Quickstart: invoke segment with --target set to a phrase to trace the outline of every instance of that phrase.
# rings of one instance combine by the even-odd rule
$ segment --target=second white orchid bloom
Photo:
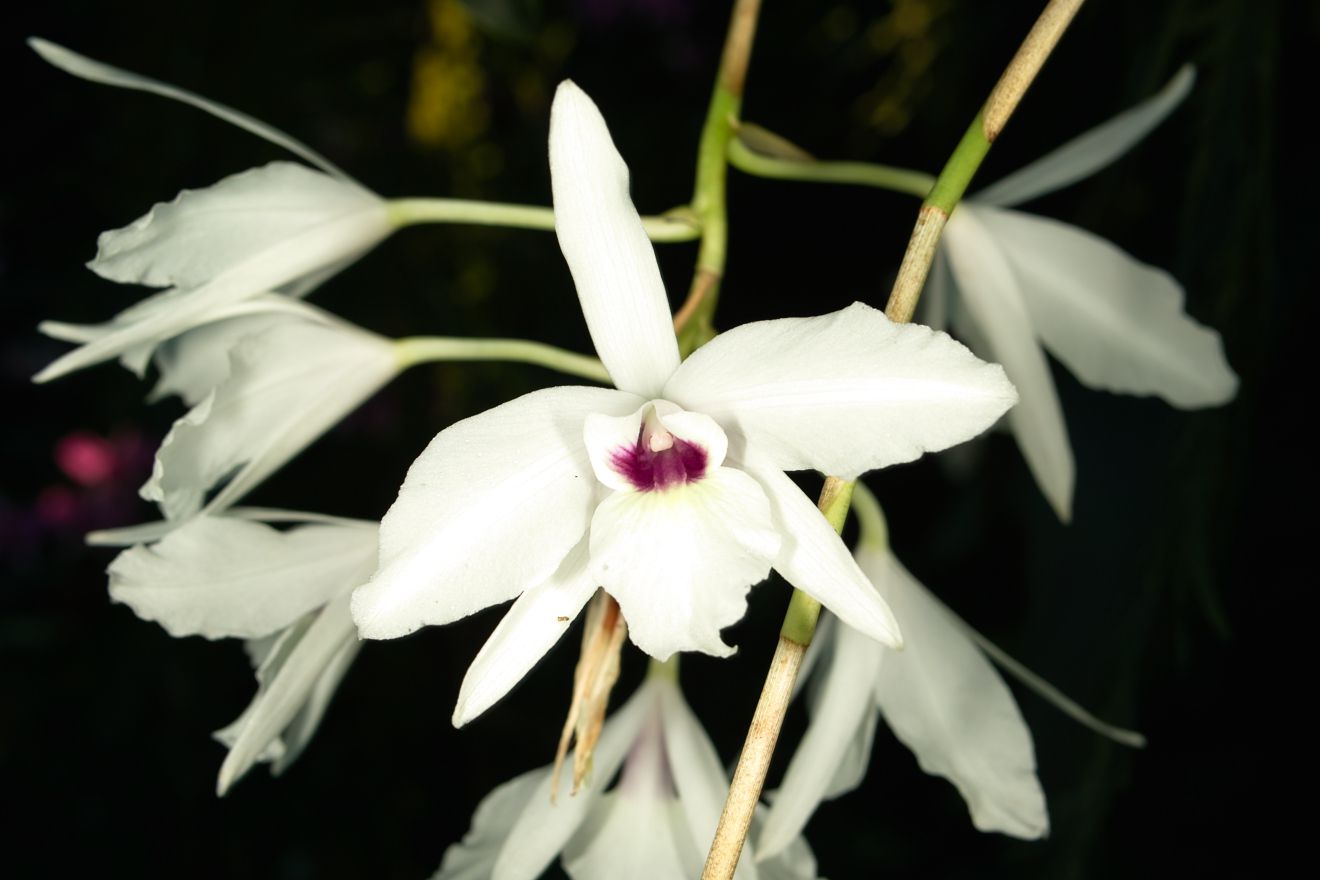
[[[201,516],[177,528],[157,542],[124,550],[109,567],[111,598],[127,605],[141,618],[157,622],[175,637],[198,635],[211,639],[244,638],[258,679],[258,693],[237,721],[215,734],[230,750],[219,772],[217,788],[221,795],[259,761],[271,762],[277,775],[293,762],[311,738],[360,646],[348,609],[350,591],[375,568],[377,537],[375,523],[277,511],[260,511],[261,518],[295,524],[285,532],[246,516]]]
[[[201,512],[217,512],[237,501],[391,380],[403,368],[394,342],[303,304],[295,311],[260,312],[206,325],[176,340],[158,356],[162,378],[156,392],[176,390],[196,405],[176,421],[158,451],[150,480],[141,488],[142,497],[158,503],[167,520],[182,520]],[[207,493],[223,483],[223,487],[208,500]]]
[[[891,324],[881,312],[858,303],[827,316],[760,321],[722,334],[681,363],[656,258],[629,197],[628,172],[596,107],[574,84],[560,86],[552,110],[550,153],[557,231],[597,351],[618,388],[558,387],[534,392],[444,429],[414,463],[381,527],[380,571],[353,595],[353,615],[366,638],[396,638],[429,624],[449,623],[495,603],[518,599],[469,670],[454,718],[461,725],[506,693],[557,640],[599,585],[618,601],[634,643],[656,659],[684,650],[730,655],[719,631],[743,617],[748,590],[774,569],[851,625],[885,644],[899,644],[898,626],[838,536],[785,471],[813,469],[847,478],[950,446],[980,433],[1011,407],[1017,395],[999,367],[983,363],[947,336],[919,326]]]
[[[536,880],[559,856],[566,873],[574,880],[612,880],[616,878],[646,878],[650,880],[689,880],[699,875],[721,813],[728,782],[716,750],[669,674],[654,672],[627,703],[606,720],[594,754],[591,786],[570,797],[566,780],[559,780],[558,798],[550,798],[556,784],[554,769],[548,766],[524,774],[494,789],[479,805],[470,830],[461,843],[449,847],[434,880]],[[774,858],[756,864],[753,846],[744,849],[735,880],[817,880],[815,858],[800,836],[788,842]],[[605,790],[617,772],[618,780],[611,791]]]
[[[1022,396],[1008,416],[1008,423],[1039,486],[1062,520],[1071,516],[1075,472],[1067,430],[1043,346],[1089,387],[1113,392],[1157,395],[1174,406],[1189,409],[1223,404],[1233,398],[1239,381],[1227,362],[1219,334],[1185,314],[1183,289],[1168,273],[1139,262],[1105,240],[1076,227],[1009,208],[1081,180],[1118,159],[1157,126],[1189,93],[1195,76],[1185,67],[1160,93],[960,203],[947,225],[923,302],[923,320],[940,329],[946,323],[977,352],[1002,364]]]
[[[317,168],[280,160],[226,178],[205,189],[183,191],[171,202],[158,204],[131,225],[101,234],[91,269],[109,280],[168,288],[128,308],[105,324],[87,326],[47,321],[39,327],[48,336],[82,345],[53,362],[33,378],[43,382],[118,356],[140,375],[155,346],[185,331],[217,319],[236,304],[275,290],[301,297],[386,238],[397,227],[384,200],[356,182],[310,148],[259,121],[191,92],[89,59],[55,44],[34,38],[28,42],[47,62],[73,75],[99,83],[157,94],[194,106],[293,152]]]

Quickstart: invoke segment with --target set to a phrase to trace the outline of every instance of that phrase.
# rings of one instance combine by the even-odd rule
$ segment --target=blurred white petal
[[[1008,414],[1008,421],[1034,477],[1061,519],[1070,519],[1075,472],[1066,428],[1048,362],[1034,334],[1031,319],[1021,293],[1021,284],[978,208],[965,204],[951,217],[945,229],[943,242],[964,309],[989,347],[985,354],[1002,364],[1022,398]]]
[[[206,493],[229,477],[223,489],[204,507],[211,512],[223,510],[305,448],[391,379],[400,368],[390,341],[346,325],[327,326],[292,319],[241,341],[232,351],[228,376],[205,400],[177,422],[162,443],[151,478],[142,488],[142,497],[159,503],[168,519],[182,519],[203,509]]]
[[[1168,273],[1137,261],[1106,240],[1058,221],[1007,210],[977,208],[977,215],[988,228],[1013,269],[1036,332],[1047,348],[1085,384],[1098,390],[1135,394],[1155,394],[1177,407],[1194,408],[1219,405],[1233,399],[1239,382],[1227,362],[1219,333],[1196,322],[1185,313],[1183,289]]]
[[[1185,64],[1159,93],[1121,113],[1099,126],[1077,137],[1038,160],[970,197],[978,204],[1007,207],[1019,204],[1064,187],[1092,175],[1122,156],[1161,123],[1189,94],[1195,80],[1194,68]]]
[[[109,567],[110,595],[116,601],[129,605],[140,618],[156,621],[173,636],[202,635],[208,638],[264,636],[284,627],[365,579],[375,566],[377,529],[371,523],[353,526],[304,525],[282,533],[264,524],[217,517],[199,517],[177,528],[154,545],[134,547],[121,553]]]

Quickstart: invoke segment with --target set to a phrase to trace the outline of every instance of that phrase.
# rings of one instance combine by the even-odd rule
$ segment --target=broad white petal
[[[813,318],[789,318],[746,324],[730,330],[690,355],[665,387],[664,397],[687,409],[711,415],[730,435],[731,448],[740,455],[735,434],[745,439],[746,452],[785,470],[815,469],[849,479],[874,468],[905,462],[969,439],[992,425],[1017,399],[1013,388],[998,366],[982,362],[949,336],[918,325],[894,324],[877,310],[856,302],[844,310]]]
[[[1165,119],[1185,98],[1195,82],[1194,67],[1185,64],[1159,93],[1072,140],[1047,155],[972,196],[975,202],[988,205],[1013,206],[1064,187],[1093,174],[1113,162],[1134,146]]]
[[[684,699],[676,682],[660,678],[655,685],[660,706],[665,758],[686,824],[686,836],[700,853],[702,858],[709,849],[726,799],[729,781],[714,745]],[[750,841],[745,845],[735,876],[741,880],[755,880],[754,851]]]
[[[555,802],[550,802],[552,778],[548,772],[533,792],[527,797],[526,804],[505,841],[491,875],[491,880],[536,880],[577,831],[619,768],[654,707],[654,694],[652,688],[644,684],[623,707],[606,719],[593,756],[591,775],[586,788],[575,795],[570,795],[571,779],[566,775],[560,778]],[[572,767],[571,755],[566,764]]]
[[[392,378],[399,366],[390,341],[354,328],[290,320],[241,341],[232,352],[228,378],[200,405],[177,421],[161,445],[151,477],[141,490],[142,497],[159,503],[167,518],[180,519],[200,511],[207,492],[232,474],[232,478],[205,508],[210,512],[221,511],[267,477],[349,413]]]
[[[597,352],[618,388],[649,398],[659,397],[661,389],[680,361],[667,298],[654,253],[629,194],[629,172],[611,139],[605,122],[595,104],[571,80],[560,84],[551,110],[550,161],[557,237],[575,281],[581,305]]]
[[[268,125],[238,111],[183,89],[93,60],[54,43],[36,37],[27,39],[28,45],[50,64],[77,77],[106,85],[157,94],[193,106],[288,150],[331,174],[347,179],[346,175],[326,159],[306,145]]]
[[[158,293],[116,317],[107,327],[108,332],[57,359],[34,376],[32,381],[43,382],[120,355],[147,343],[153,346],[212,319],[230,305],[269,292],[350,255],[359,255],[381,239],[380,223],[374,212],[366,211],[345,215],[280,241],[224,271],[198,288],[174,288]]]
[[[587,820],[565,847],[562,861],[566,872],[572,880],[618,880],[622,878],[647,878],[651,880],[686,880],[700,876],[705,853],[697,850],[689,834],[684,814],[685,805],[675,799],[619,789],[604,796],[595,806]]]
[[[158,622],[173,636],[202,635],[208,638],[263,636],[291,624],[303,615],[365,579],[374,567],[376,548],[375,525],[307,525],[281,532],[261,523],[202,516],[184,524],[153,545],[133,547],[121,553],[109,567],[111,599],[129,605],[139,617]]]
[[[440,867],[431,880],[490,880],[495,861],[511,832],[519,816],[538,789],[549,777],[551,771],[548,767],[527,772],[495,788],[480,803],[473,817],[471,828],[461,841],[447,848]]]
[[[872,693],[886,647],[844,626],[835,626],[828,634],[833,640],[828,666],[812,685],[816,692],[809,725],[790,762],[759,837],[759,858],[765,859],[784,851],[801,832],[821,801],[844,792],[831,784],[845,760],[861,739],[869,747],[877,713]],[[844,633],[852,633],[855,638],[843,638]]]
[[[1031,735],[1005,683],[982,653],[890,553],[863,546],[858,549],[858,559],[904,623],[905,650],[885,654],[877,676],[875,695],[886,720],[898,738],[913,751],[924,771],[950,779],[967,801],[976,828],[1031,839],[1041,837],[1049,830],[1043,793],[1037,775]]]
[[[740,620],[746,609],[746,596],[752,586],[766,577],[780,545],[764,492],[754,479],[737,470],[719,467],[697,482],[656,491],[614,493],[600,504],[592,520],[590,533],[591,571],[603,588],[618,601],[633,642],[646,653],[663,661],[676,651],[697,651],[726,657],[734,651],[722,641],[719,630]]]
[[[447,623],[511,598],[549,578],[586,531],[593,509],[596,484],[582,439],[583,423],[593,413],[620,415],[635,410],[642,402],[635,396],[611,389],[565,386],[536,391],[441,430],[411,466],[398,497],[382,521],[380,567],[370,583],[355,591],[353,613],[364,638],[396,638],[426,625]]]
[[[986,355],[1001,363],[1022,398],[1008,414],[1008,422],[1036,481],[1060,518],[1067,522],[1071,514],[1075,469],[1065,424],[1048,363],[1033,330],[1031,318],[1023,298],[1021,283],[983,218],[982,209],[963,204],[945,227],[944,243],[965,312],[989,346]]]
[[[229,176],[206,188],[181,191],[174,200],[155,204],[148,213],[125,227],[100,234],[97,254],[87,267],[108,280],[162,287],[198,287],[247,260],[257,258],[275,243],[303,235],[337,219],[360,213],[372,219],[380,228],[367,239],[373,245],[392,231],[382,200],[360,186],[292,162],[278,161]]]
[[[597,588],[588,568],[587,542],[585,538],[569,554],[554,575],[545,582],[526,591],[514,602],[474,659],[464,678],[452,719],[454,727],[461,727],[477,717],[508,693],[559,640]]]
[[[247,718],[219,772],[217,791],[221,795],[263,756],[272,740],[279,736],[304,708],[320,682],[324,671],[342,659],[345,648],[357,641],[346,600],[330,602],[318,613],[269,680],[269,685],[261,688],[246,714]]]
[[[774,520],[783,540],[773,566],[789,583],[820,602],[844,622],[860,630],[879,642],[892,647],[900,647],[903,641],[894,615],[860,569],[840,537],[829,524],[816,506],[781,470],[749,462],[746,467],[764,489],[769,499]]]
[[[1153,394],[1180,408],[1195,408],[1223,404],[1235,395],[1239,380],[1227,363],[1220,334],[1186,315],[1182,287],[1167,273],[1136,260],[1106,240],[1071,225],[1014,211],[980,208],[976,212],[1005,253],[1021,285],[1022,296],[1037,333],[1049,350],[1089,387],[1118,393]]]

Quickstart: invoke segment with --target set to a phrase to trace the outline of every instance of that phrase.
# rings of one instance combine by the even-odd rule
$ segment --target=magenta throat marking
[[[619,447],[610,454],[610,462],[615,471],[622,475],[639,491],[661,490],[700,480],[706,473],[708,458],[707,451],[702,447],[676,437],[672,438],[672,447],[654,452],[643,438],[643,432],[639,431],[638,441],[628,446]]]

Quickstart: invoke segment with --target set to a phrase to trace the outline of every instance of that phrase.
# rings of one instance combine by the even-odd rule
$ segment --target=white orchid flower
[[[244,638],[258,678],[258,693],[237,721],[215,734],[230,750],[219,772],[218,791],[221,795],[258,761],[271,762],[277,775],[290,765],[310,740],[360,645],[349,611],[350,591],[375,569],[378,536],[376,523],[273,511],[255,511],[248,515],[298,524],[286,531],[246,518],[235,515],[198,517],[168,533],[158,543],[125,549],[109,566],[110,596],[130,607],[141,618],[157,622],[174,637]]]
[[[1191,409],[1222,404],[1234,397],[1239,380],[1226,361],[1220,335],[1185,314],[1183,289],[1168,273],[1139,262],[1105,240],[1073,226],[1008,209],[1083,179],[1118,159],[1163,120],[1186,97],[1194,81],[1193,70],[1184,67],[1160,93],[962,202],[948,222],[923,300],[924,320],[940,329],[946,321],[973,350],[1002,364],[1022,397],[1006,419],[1039,486],[1061,518],[1070,518],[1074,483],[1074,463],[1063,416],[1042,345],[1089,387],[1119,393],[1157,395],[1174,406]]]
[[[297,311],[267,311],[233,317],[190,332],[162,352],[160,392],[176,390],[196,405],[175,423],[158,450],[152,475],[140,492],[145,499],[158,502],[167,520],[179,521],[202,512],[216,513],[231,505],[390,381],[404,366],[393,341],[361,329],[303,304]],[[223,488],[207,501],[206,494],[224,481]]]
[[[670,675],[652,674],[633,697],[605,722],[593,759],[593,784],[569,797],[567,779],[561,780],[556,798],[551,799],[555,775],[551,766],[530,771],[494,789],[478,806],[468,835],[447,850],[434,880],[535,880],[560,855],[564,869],[573,880],[612,880],[623,877],[686,880],[699,876],[721,812],[728,783],[716,751]],[[752,847],[747,845],[735,876],[741,880],[811,880],[817,877],[813,854],[800,837],[790,842],[776,858],[756,864]],[[617,771],[620,779],[611,791],[605,791]]]
[[[889,550],[886,527],[878,503],[862,485],[854,493],[854,508],[863,526],[855,558],[904,626],[904,650],[892,651],[828,615],[823,617],[798,682],[808,681],[810,724],[791,760],[758,839],[760,858],[768,858],[791,844],[822,800],[835,798],[859,786],[866,773],[878,720],[882,716],[898,739],[911,749],[923,771],[950,780],[967,803],[975,828],[1032,840],[1048,834],[1049,824],[1044,796],[1037,774],[1032,738],[1010,691],[987,655],[1075,720],[1116,741],[1136,748],[1145,744],[1142,735],[1100,721],[975,632],[918,582]]]
[[[83,343],[36,374],[35,381],[46,381],[117,356],[140,373],[155,346],[187,330],[206,323],[237,303],[273,291],[302,296],[369,250],[397,228],[385,201],[350,178],[307,146],[253,118],[185,90],[89,59],[56,44],[33,38],[28,44],[52,65],[89,81],[157,94],[195,106],[291,151],[317,168],[281,160],[228,177],[205,189],[183,191],[171,202],[158,204],[129,226],[101,234],[90,268],[109,280],[168,288],[125,310],[108,323],[92,326],[45,322],[39,328],[55,339]]]
[[[656,659],[687,649],[728,656],[719,630],[741,619],[749,589],[774,569],[864,633],[891,645],[900,641],[892,616],[817,508],[783,472],[811,468],[848,478],[969,439],[997,419],[1016,399],[999,367],[982,363],[961,345],[924,327],[892,324],[880,312],[858,303],[825,317],[772,320],[741,326],[714,339],[681,364],[656,258],[629,197],[627,170],[594,103],[571,82],[556,94],[551,121],[550,154],[557,230],[597,352],[618,388],[555,387],[534,392],[444,429],[414,463],[381,527],[381,570],[354,595],[353,613],[364,638],[394,638],[520,596],[478,657],[464,685],[454,722],[463,724],[497,700],[551,647],[599,585],[618,601],[634,643]]]

